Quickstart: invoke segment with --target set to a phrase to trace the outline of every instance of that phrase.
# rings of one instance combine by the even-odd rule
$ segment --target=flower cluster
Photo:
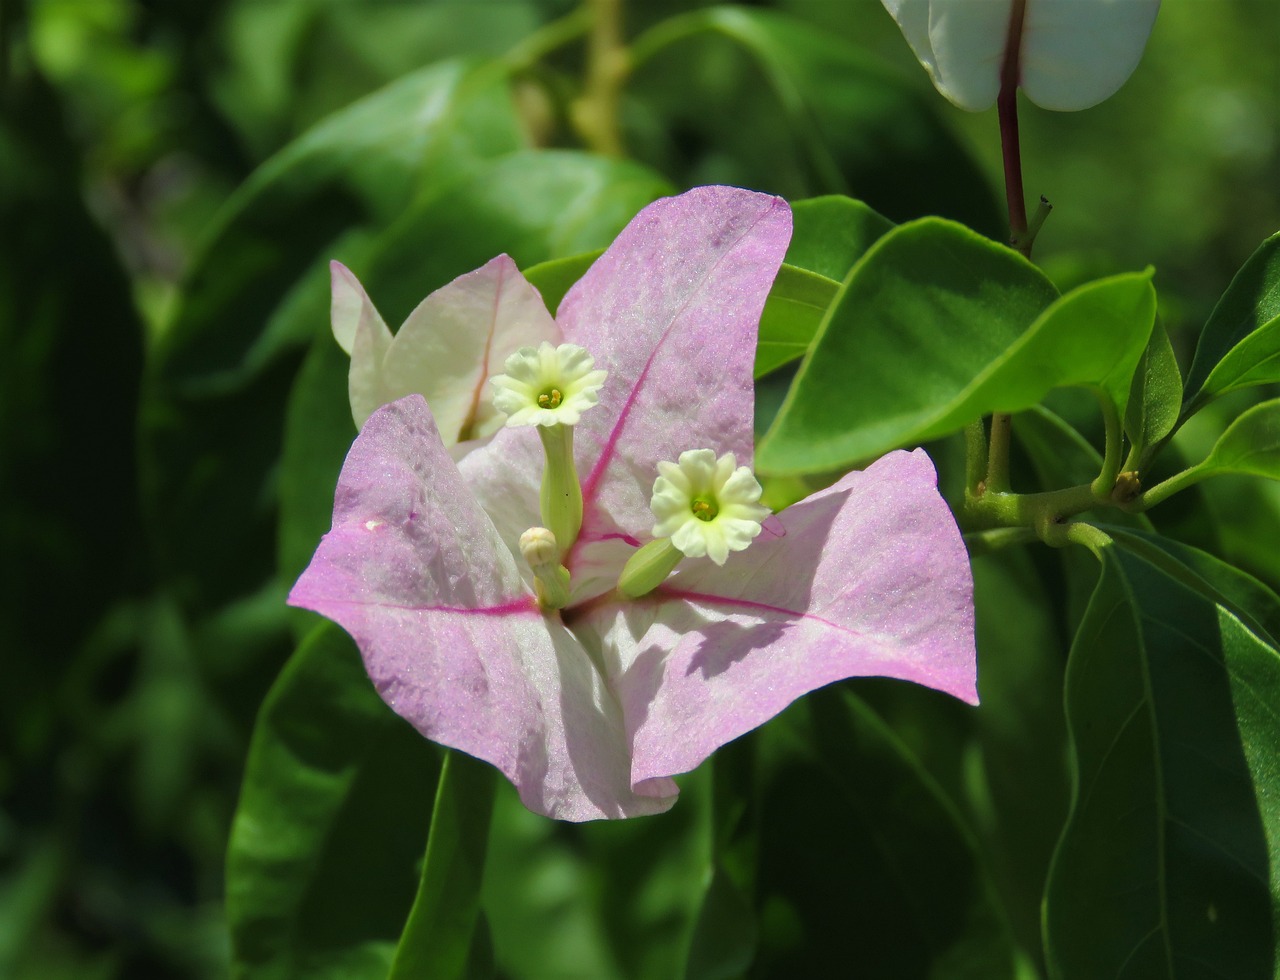
[[[381,697],[425,736],[493,763],[513,782],[530,810],[570,821],[665,811],[676,799],[675,777],[816,687],[853,676],[897,676],[976,702],[971,579],[964,547],[924,452],[895,452],[772,517],[760,503],[760,487],[751,472],[754,350],[760,314],[790,237],[790,210],[780,199],[732,188],[706,187],[654,203],[639,214],[564,298],[554,322],[505,256],[424,300],[446,332],[474,313],[471,344],[504,370],[487,385],[504,426],[489,431],[477,409],[475,371],[453,371],[444,383],[425,371],[426,398],[384,385],[389,404],[369,413],[338,480],[333,523],[289,600],[336,620],[354,637]],[[427,318],[411,319],[393,341],[360,342],[382,322],[352,276],[335,270],[335,333],[352,335],[352,401],[377,387],[354,379],[388,377],[388,345],[428,333]],[[441,362],[461,367],[462,356],[437,354],[450,340],[426,341]],[[477,283],[508,302],[472,304]],[[448,448],[464,435],[487,435],[463,453]],[[395,359],[428,364],[427,356],[402,352]]]

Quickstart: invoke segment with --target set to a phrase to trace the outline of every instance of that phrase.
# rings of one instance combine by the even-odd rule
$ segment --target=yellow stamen
[[[540,408],[547,409],[554,409],[559,407],[563,399],[563,395],[559,389],[553,388],[549,391],[538,395],[536,400]]]
[[[691,509],[695,517],[702,521],[707,522],[714,520],[718,513],[718,508],[713,502],[702,499],[695,499],[691,505]]]

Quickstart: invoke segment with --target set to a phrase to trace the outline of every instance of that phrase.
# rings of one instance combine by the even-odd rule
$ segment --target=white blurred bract
[[[1071,111],[1092,107],[1115,93],[1133,72],[1141,58],[1161,0],[1026,0],[1021,6],[1021,27],[1016,69],[1018,83],[1030,100],[1045,109]],[[941,94],[962,109],[981,112],[997,100],[1008,41],[1017,26],[1014,0],[882,0]]]

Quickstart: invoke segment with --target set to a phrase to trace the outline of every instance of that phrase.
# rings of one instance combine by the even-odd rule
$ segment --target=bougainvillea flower
[[[516,349],[559,338],[559,331],[536,290],[522,276],[511,258],[502,254],[479,269],[461,276],[429,295],[414,309],[394,337],[355,275],[338,261],[331,262],[331,319],[334,336],[344,351],[350,355],[349,398],[357,429],[380,406],[412,393],[424,395],[431,405],[442,437],[449,446],[490,435],[503,425],[503,416],[491,405],[488,378]]]
[[[1124,84],[1139,63],[1158,11],[1160,0],[882,0],[940,93],[960,108],[977,112],[993,106],[1000,91],[1005,62],[1011,38],[1018,40],[1014,78],[1030,100],[1045,109],[1071,111],[1091,107],[1111,96]]]
[[[582,530],[562,560],[573,575],[573,596],[562,610],[540,607],[519,549],[522,534],[539,523],[540,440],[530,428],[506,427],[455,465],[424,400],[411,395],[373,413],[353,445],[338,483],[333,524],[289,600],[334,619],[354,637],[382,698],[427,737],[490,762],[511,780],[530,810],[570,821],[661,812],[675,801],[674,775],[690,771],[719,746],[766,721],[803,693],[843,678],[873,675],[907,679],[976,702],[971,579],[964,547],[924,452],[895,452],[780,513],[744,550],[732,550],[723,566],[706,557],[684,559],[671,576],[642,598],[625,600],[615,587],[627,558],[652,537],[656,513],[649,507],[659,466],[694,448],[732,455],[732,474],[752,461],[753,359],[759,314],[790,237],[790,210],[778,199],[729,188],[700,188],[645,208],[566,296],[556,316],[564,340],[588,350],[608,378],[576,427],[575,452],[583,496]]]

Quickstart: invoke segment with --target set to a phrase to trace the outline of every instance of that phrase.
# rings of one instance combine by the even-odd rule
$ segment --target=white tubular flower
[[[523,347],[506,359],[504,373],[489,379],[494,388],[493,405],[507,415],[506,426],[527,426],[575,425],[584,411],[598,403],[597,393],[607,377],[607,371],[593,370],[594,360],[586,350],[574,344],[553,345],[545,340],[537,348]]]
[[[657,520],[652,532],[656,538],[670,537],[672,544],[687,557],[709,556],[717,565],[724,565],[730,551],[744,550],[761,531],[761,523],[771,512],[759,502],[763,489],[748,468],[737,466],[735,455],[727,453],[717,458],[711,449],[682,452],[678,463],[658,462],[659,476],[655,482],[650,507]]]

